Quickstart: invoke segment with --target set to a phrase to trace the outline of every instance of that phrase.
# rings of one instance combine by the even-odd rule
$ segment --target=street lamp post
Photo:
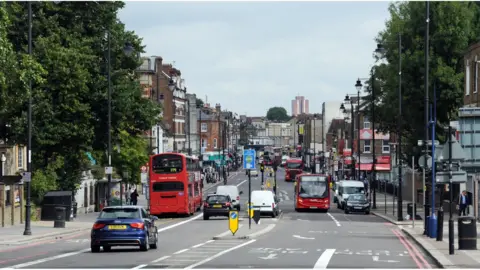
[[[312,173],[316,173],[316,123],[315,125],[317,115],[315,113],[313,116],[313,123],[314,133],[313,137],[314,149],[314,159]]]
[[[32,138],[32,104],[33,100],[32,85],[32,81],[29,77],[29,88],[28,111],[27,120],[28,124],[27,137],[27,172],[31,173],[32,169],[31,160]],[[29,180],[26,184],[26,204],[25,208],[26,212],[26,217],[25,224],[24,235],[32,235],[31,228],[31,185]],[[32,2],[28,1],[28,55],[32,56],[32,10]],[[2,159],[3,161],[3,154]]]
[[[403,221],[403,201],[402,188],[403,184],[402,167],[402,131],[403,117],[402,108],[402,71],[402,36],[399,32],[397,41],[398,45],[398,63],[399,61],[398,70],[398,97],[399,101],[398,106],[397,129],[398,155],[398,192],[397,215],[397,221]],[[385,53],[385,50],[382,44],[377,44],[376,53],[380,56],[378,57],[383,57]]]
[[[357,91],[357,153],[358,159],[356,162],[358,165],[358,180],[361,180],[361,160],[360,141],[360,135],[361,131],[360,124],[360,91],[362,90],[363,86],[359,78],[356,82],[355,87]],[[352,118],[352,122],[353,124],[353,120]]]
[[[352,156],[353,158],[353,152],[354,144],[353,146],[354,136],[354,110],[353,103],[350,98],[348,94],[347,94],[344,100],[345,104],[346,104],[350,103],[351,107],[350,112],[351,110],[351,116],[350,121],[351,125],[350,126],[351,130],[350,141],[350,147],[352,152]],[[349,116],[348,118],[348,113],[344,105],[344,103],[342,103],[340,109],[343,111],[345,120],[348,122]],[[355,160],[352,158],[352,163],[351,174],[353,178],[355,175]],[[359,176],[356,180],[360,180]]]
[[[202,106],[201,104],[197,104],[197,108],[199,111],[199,126],[198,130],[199,146],[199,157],[202,153],[202,120]]]
[[[169,90],[172,92],[172,125],[171,130],[173,137],[173,152],[175,152],[177,151],[176,142],[176,126],[175,119],[176,111],[175,96],[176,84],[174,80],[172,79],[170,79],[168,85]]]

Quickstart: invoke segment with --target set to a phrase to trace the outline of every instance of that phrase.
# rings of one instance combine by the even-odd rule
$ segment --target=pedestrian
[[[131,205],[137,205],[139,194],[137,193],[137,189],[135,189],[130,196]]]
[[[468,198],[466,190],[464,190],[460,195],[458,203],[459,216],[466,216],[466,210],[468,206]]]
[[[131,195],[131,191],[129,187],[128,186],[127,184],[127,188],[125,194],[125,201],[128,206],[129,202],[130,196]]]

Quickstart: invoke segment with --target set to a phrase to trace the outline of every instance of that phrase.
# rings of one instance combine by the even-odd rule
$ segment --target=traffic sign
[[[256,151],[252,149],[247,149],[243,151],[243,168],[246,169],[255,169]]]
[[[229,211],[229,229],[232,233],[232,235],[236,235],[234,234],[238,231],[239,225],[238,211]]]
[[[113,167],[105,167],[105,174],[109,175],[113,173]]]
[[[24,172],[20,174],[22,175],[22,181],[25,182],[31,182],[31,172]]]
[[[256,224],[258,224],[260,219],[260,212],[261,211],[257,210],[252,211],[254,212],[253,214],[253,218]]]

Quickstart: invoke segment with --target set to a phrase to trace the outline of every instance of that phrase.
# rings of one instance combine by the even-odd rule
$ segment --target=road
[[[293,210],[293,183],[284,182],[284,172],[281,168],[277,174],[278,195],[283,213],[277,218],[262,217],[260,223],[271,229],[248,239],[211,240],[215,236],[229,234],[227,220],[223,218],[214,218],[204,222],[201,212],[189,218],[177,218],[159,221],[159,249],[141,252],[136,249],[118,248],[111,252],[90,253],[88,234],[75,235],[68,239],[61,239],[51,242],[18,247],[14,250],[4,250],[0,252],[0,267],[11,268],[130,268],[141,269],[164,268],[354,268],[437,268],[432,260],[423,253],[420,248],[405,237],[398,228],[373,215],[352,214],[346,215],[333,206],[328,213],[298,213]],[[228,184],[237,185],[244,192],[241,196],[242,206],[241,225],[245,230],[248,226],[245,209],[248,198],[248,182],[245,172],[233,173]],[[252,190],[260,189],[260,176],[252,179]],[[257,227],[252,225],[252,232]]]

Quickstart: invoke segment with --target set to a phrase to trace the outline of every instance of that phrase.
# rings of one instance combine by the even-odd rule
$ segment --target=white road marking
[[[200,218],[203,217],[203,213],[200,213],[200,214],[189,219],[176,223],[166,227],[160,228],[157,231],[158,233],[161,232],[174,228],[195,220]]]
[[[227,253],[242,247],[250,244],[256,241],[256,239],[253,239],[249,241],[239,245],[233,247],[218,253],[211,257],[205,259],[201,261],[186,267],[183,269],[192,269],[196,267],[206,263],[210,261]]]
[[[197,248],[202,246],[206,244],[207,243],[202,243],[192,246],[192,248]]]
[[[176,254],[174,255],[179,254],[180,254],[185,252],[189,250],[190,249],[183,249],[179,251],[178,251],[172,254]]]
[[[321,255],[315,264],[313,268],[314,269],[327,269],[329,262],[333,256],[335,252],[335,249],[326,249]]]
[[[9,268],[12,269],[29,267],[30,266],[39,264],[63,258],[72,256],[90,251],[90,248],[86,249],[80,250],[79,251],[66,253],[54,256],[41,259],[11,266],[7,268]]]
[[[223,233],[216,236],[217,237],[224,237],[230,234],[232,234],[230,230],[229,230],[227,231],[226,231]],[[240,226],[239,224],[239,229],[243,227],[243,224],[241,224]]]
[[[328,213],[326,214],[335,222],[338,227],[342,226],[341,225],[340,223],[332,214]]]
[[[373,261],[378,262],[382,262],[393,263],[397,263],[400,261],[390,260],[381,260],[380,261],[379,256],[372,256]]]
[[[253,238],[263,234],[267,233],[272,230],[273,230],[273,228],[277,225],[275,224],[269,224],[267,227],[255,233],[247,235],[252,238]]]
[[[210,243],[216,241],[214,240],[209,240],[204,243]]]
[[[238,187],[247,181],[248,180],[245,180],[236,185]]]
[[[288,194],[287,191],[281,190],[280,191],[280,192],[286,195]]]
[[[140,269],[145,267],[149,265],[146,264],[142,264],[144,265],[139,265],[131,269]]]
[[[292,236],[298,239],[311,240],[315,240],[315,238],[307,237],[303,237],[298,235],[294,235]]]
[[[164,256],[160,258],[152,261],[152,263],[156,263],[167,259],[171,257],[172,256]]]

